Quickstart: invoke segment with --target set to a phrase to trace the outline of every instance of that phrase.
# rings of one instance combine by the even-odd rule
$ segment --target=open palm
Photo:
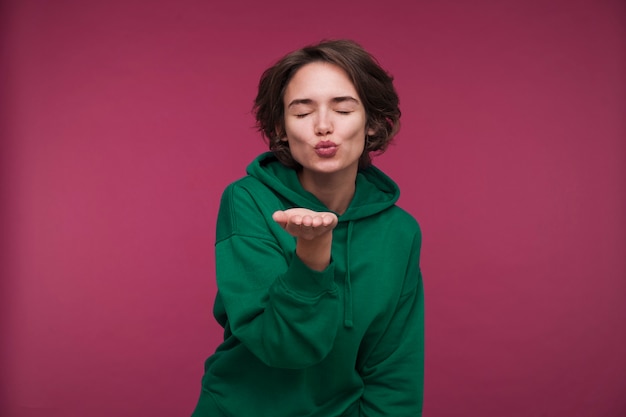
[[[303,208],[294,208],[286,210],[274,212],[272,218],[282,227],[293,236],[297,238],[301,238],[307,240],[312,240],[325,234],[333,230],[338,222],[337,216],[331,212],[318,212]]]

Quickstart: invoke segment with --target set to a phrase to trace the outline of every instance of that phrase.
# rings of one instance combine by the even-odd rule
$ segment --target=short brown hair
[[[329,40],[297,50],[286,55],[273,66],[267,69],[261,77],[253,109],[256,119],[257,127],[269,144],[269,148],[284,165],[298,169],[300,165],[292,156],[287,142],[280,139],[285,135],[283,98],[287,85],[298,69],[312,62],[327,62],[342,68],[349,76],[364,106],[366,117],[366,128],[374,131],[373,135],[366,137],[365,148],[359,162],[360,169],[371,165],[370,152],[383,153],[399,129],[400,110],[398,106],[399,100],[393,84],[393,77],[380,67],[376,59],[356,43],[350,40]]]

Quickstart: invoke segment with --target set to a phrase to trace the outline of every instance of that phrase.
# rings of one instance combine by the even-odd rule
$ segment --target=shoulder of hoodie
[[[278,198],[272,190],[260,180],[250,175],[247,175],[239,179],[238,179],[226,186],[222,194],[221,205],[231,205],[236,201],[243,202],[247,201],[255,205],[260,201],[271,201]]]
[[[268,187],[261,182],[261,181],[254,177],[250,175],[246,175],[232,182],[226,186],[225,191],[231,189],[240,188],[251,189],[262,188],[266,189]]]
[[[421,241],[422,231],[419,223],[414,216],[404,209],[395,204],[381,214],[389,217],[389,227],[392,227],[399,232],[408,236],[414,236],[417,241]]]
[[[267,238],[265,231],[262,226],[263,222],[259,221],[264,215],[259,208],[259,200],[266,192],[268,195],[272,192],[257,179],[249,176],[245,176],[227,185],[222,193],[219,209],[216,231],[216,243],[224,240],[234,235],[244,235],[250,237],[254,237]],[[258,230],[250,225],[257,226],[264,230]]]

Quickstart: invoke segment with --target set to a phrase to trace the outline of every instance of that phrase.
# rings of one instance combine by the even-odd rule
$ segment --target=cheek
[[[368,132],[372,129],[367,129],[365,125],[365,122],[358,122],[360,123],[355,123],[351,128],[351,136],[357,136],[364,141],[365,136],[371,134]]]
[[[304,123],[297,123],[291,122],[293,123],[285,123],[285,134],[284,139],[289,141],[290,145],[294,144],[298,142],[305,142],[307,137],[307,129]]]

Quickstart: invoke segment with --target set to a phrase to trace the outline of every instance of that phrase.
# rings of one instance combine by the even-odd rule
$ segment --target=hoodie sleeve
[[[405,281],[405,288],[386,329],[368,355],[360,371],[364,382],[364,391],[361,399],[360,410],[360,417],[381,417],[386,416],[409,417],[418,417],[422,415],[424,364],[424,307],[423,286],[419,263],[419,243],[414,243]]]
[[[293,243],[292,236],[285,236],[281,243],[274,233],[285,233],[259,205],[245,188],[230,186],[225,192],[222,198],[218,220],[216,248],[216,268],[219,297],[227,317],[227,323],[232,334],[256,356],[268,366],[293,369],[302,369],[320,362],[332,349],[340,316],[338,290],[334,282],[334,266],[333,262],[323,271],[315,271],[306,266],[295,254],[294,245],[285,250],[287,240]]]

